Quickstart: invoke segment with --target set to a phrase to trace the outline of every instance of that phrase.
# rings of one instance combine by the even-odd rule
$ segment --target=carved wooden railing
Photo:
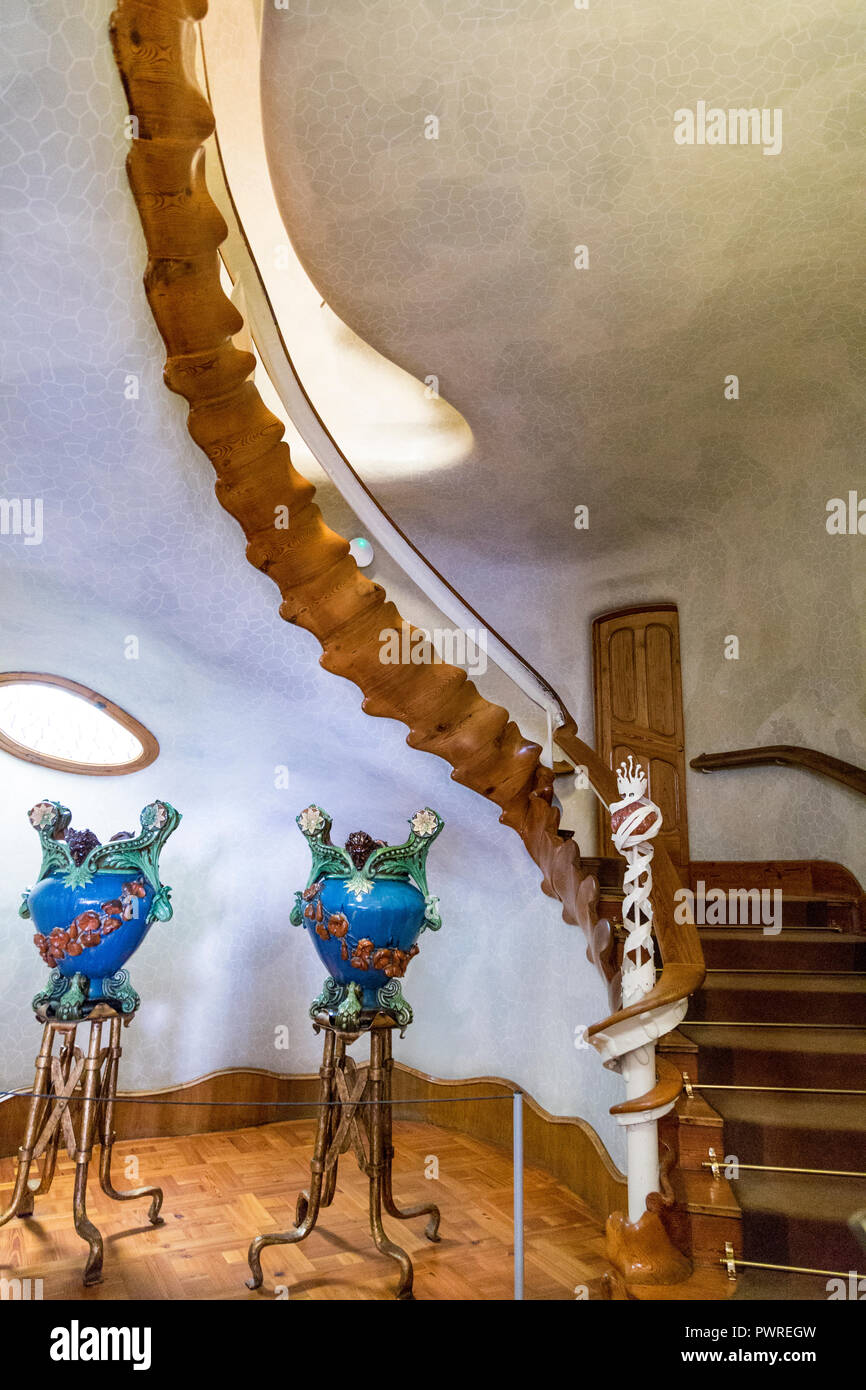
[[[807,747],[795,745],[770,745],[761,747],[710,754],[702,754],[690,761],[691,768],[703,773],[763,766],[782,766],[797,767],[829,778],[861,794],[866,796],[866,771],[850,763]]]
[[[668,1030],[704,977],[703,958],[695,926],[675,922],[673,900],[681,879],[666,853],[657,849],[653,898],[656,933],[663,966],[657,985],[640,1002],[620,1009],[614,936],[610,923],[597,916],[598,883],[582,866],[577,845],[559,831],[560,811],[552,805],[553,771],[540,763],[540,746],[525,737],[503,708],[484,700],[463,670],[446,664],[383,664],[379,634],[385,628],[401,630],[401,617],[380,586],[364,577],[349,554],[349,543],[328,527],[314,501],[314,487],[293,468],[282,422],[267,409],[251,379],[256,359],[232,343],[244,320],[221,289],[217,250],[227,230],[204,182],[204,144],[215,127],[212,113],[194,78],[196,23],[206,15],[207,0],[121,0],[111,19],[112,43],[135,127],[126,166],[148,250],[144,289],[166,348],[165,383],[189,403],[188,429],[217,472],[216,496],[246,534],[248,560],[277,583],[281,595],[280,616],[311,631],[322,645],[321,665],[360,686],[365,713],[406,723],[409,744],[448,760],[454,779],[500,806],[500,821],[517,832],[543,874],[542,890],[562,903],[564,921],[584,929],[588,956],[606,978],[615,1012],[588,1030],[594,1044],[612,1058]],[[578,735],[570,715],[555,738],[608,805],[617,796],[615,775]],[[671,1099],[674,1078],[664,1074],[655,1089],[616,1108],[637,1111]],[[275,516],[288,506],[290,528],[276,529]]]
[[[655,932],[663,967],[654,989],[641,1002],[641,1006],[622,1010],[592,1027],[589,1031],[591,1037],[647,1009],[666,1007],[686,997],[700,986],[704,977],[704,958],[697,930],[692,921],[678,922],[676,918],[684,915],[681,910],[675,917],[675,893],[683,884],[679,871],[663,847],[657,844],[655,852],[652,898]],[[572,722],[572,726],[555,731],[555,741],[576,765],[585,767],[588,779],[608,807],[617,799],[616,776],[594,749],[579,738]]]

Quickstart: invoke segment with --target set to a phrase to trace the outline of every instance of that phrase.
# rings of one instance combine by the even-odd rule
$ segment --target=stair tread
[[[861,932],[820,931],[806,928],[792,928],[773,934],[765,933],[759,928],[723,927],[699,927],[699,936],[706,932],[714,940],[723,939],[728,940],[750,941],[755,939],[756,933],[770,943],[786,942],[787,944],[804,942],[821,943],[834,946],[842,944],[866,944],[866,935]]]
[[[866,971],[866,934],[821,932],[804,929],[785,931],[775,936],[734,928],[721,928],[700,933],[707,965],[711,969],[733,970],[738,967],[780,972],[795,971],[812,973]]]
[[[831,891],[815,890],[797,893],[785,891],[783,885],[778,884],[773,886],[766,885],[763,891],[782,891],[782,906],[786,903],[803,902],[840,904],[859,904],[861,896],[852,890],[848,891],[841,889]],[[731,883],[726,889],[720,884],[714,884],[708,892],[717,887],[722,887],[724,891],[749,891],[747,885]],[[751,885],[753,890],[759,885]]]
[[[722,1124],[722,1118],[717,1109],[697,1093],[690,1097],[683,1092],[676,1103],[675,1112],[676,1119],[682,1124],[704,1127],[709,1126],[719,1128]]]
[[[660,1039],[657,1046],[659,1052],[681,1052],[696,1053],[698,1049],[697,1044],[694,1040],[686,1036],[677,1028],[672,1030]]]
[[[861,1094],[866,1046],[866,937],[862,933],[825,931],[791,925],[775,935],[737,926],[700,930],[710,970],[692,1005],[697,1017],[680,1024],[681,1038],[697,1044],[696,1071],[709,1087],[715,1081],[724,1087],[706,1093],[724,1123],[720,1140],[745,1163],[765,1164],[770,1171],[740,1169],[737,1180],[716,1185],[729,1189],[742,1209],[744,1247],[754,1260],[842,1270],[858,1253],[847,1219],[866,1205],[866,1179],[777,1171],[797,1166],[860,1171],[866,1150],[866,1096]],[[745,1299],[760,1297],[826,1297],[825,1281],[765,1271],[743,1272],[736,1296]],[[724,1213],[725,1193],[710,1193],[692,1178],[674,1184],[691,1211]],[[785,1084],[852,1091],[850,1095],[811,1091],[724,1089],[725,1085]],[[690,1162],[700,1157],[691,1134]],[[802,1294],[790,1292],[800,1278]],[[686,1041],[671,1049],[685,1053]],[[813,1026],[811,1018],[834,1026]]]
[[[861,1209],[866,1198],[866,1184],[863,1179],[837,1177],[829,1180],[819,1175],[751,1172],[741,1170],[740,1175],[732,1184],[743,1211],[759,1211],[809,1222],[836,1222],[845,1226],[851,1214]]]
[[[786,1051],[819,1054],[831,1053],[848,1055],[859,1058],[866,1054],[866,1027],[813,1029],[808,1024],[786,1023],[771,1027],[759,1022],[752,1022],[735,1025],[713,1022],[699,1028],[699,1036],[694,1040],[702,1047],[719,1047],[755,1051]],[[686,1020],[681,1026],[684,1031],[693,1026]]]
[[[735,988],[744,992],[764,992],[768,991],[794,993],[866,995],[866,975],[858,973],[796,974],[791,972],[770,970],[744,974],[719,969],[708,974],[702,987],[702,992]]]
[[[836,1095],[736,1091],[714,1093],[714,1104],[725,1121],[757,1124],[761,1126],[828,1131],[862,1130],[866,1149],[866,1096],[854,1094],[850,1096]],[[748,1161],[749,1155],[741,1154],[742,1161]],[[866,1205],[866,1189],[864,1189],[864,1205]],[[796,1166],[796,1160],[792,1160],[791,1166]]]
[[[828,1297],[826,1277],[800,1275],[784,1272],[738,1268],[736,1290],[731,1301],[807,1301],[826,1302]]]
[[[739,1215],[740,1205],[732,1184],[724,1180],[715,1180],[709,1171],[676,1169],[671,1176],[677,1204],[692,1212],[720,1214],[735,1217]]]

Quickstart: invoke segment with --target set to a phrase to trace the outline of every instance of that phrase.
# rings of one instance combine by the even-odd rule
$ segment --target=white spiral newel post
[[[651,904],[653,840],[661,828],[662,812],[646,795],[647,780],[642,767],[631,755],[617,770],[617,785],[621,799],[610,806],[612,838],[617,849],[625,858],[623,922],[628,933],[624,949],[622,976],[623,1008],[633,1004],[650,992],[655,982],[655,968]],[[664,1106],[661,1110],[616,1116],[627,1129],[627,1160],[629,1221],[638,1222],[646,1208],[648,1195],[659,1190],[658,1117],[670,1107]],[[620,1058],[628,1101],[652,1091],[656,1084],[655,1044],[652,1038]]]

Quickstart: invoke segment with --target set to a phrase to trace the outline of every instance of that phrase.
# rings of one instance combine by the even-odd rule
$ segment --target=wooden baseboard
[[[182,1085],[149,1092],[121,1092],[117,1099],[115,1126],[120,1141],[239,1129],[292,1118],[307,1118],[316,1113],[306,1104],[318,1095],[319,1075],[286,1075],[256,1068],[232,1068],[214,1072]],[[546,1168],[602,1218],[627,1205],[625,1177],[614,1164],[595,1130],[582,1118],[551,1116],[531,1096],[524,1094],[524,1144],[526,1163]],[[512,1096],[519,1087],[506,1079],[491,1077],[451,1080],[432,1077],[395,1061],[393,1083],[395,1118],[415,1119],[467,1134],[510,1151],[512,1140]],[[20,1094],[0,1102],[0,1156],[15,1155],[24,1132],[28,1100]]]

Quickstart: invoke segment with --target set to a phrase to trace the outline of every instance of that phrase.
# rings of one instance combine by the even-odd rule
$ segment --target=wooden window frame
[[[62,676],[46,673],[0,671],[0,686],[20,684],[37,684],[61,689],[86,701],[129,731],[140,741],[143,750],[135,760],[120,764],[86,763],[44,754],[19,743],[0,729],[0,749],[21,760],[58,771],[87,776],[118,776],[137,772],[151,765],[159,755],[160,749],[157,739],[140,721],[109,699],[85,685]]]

